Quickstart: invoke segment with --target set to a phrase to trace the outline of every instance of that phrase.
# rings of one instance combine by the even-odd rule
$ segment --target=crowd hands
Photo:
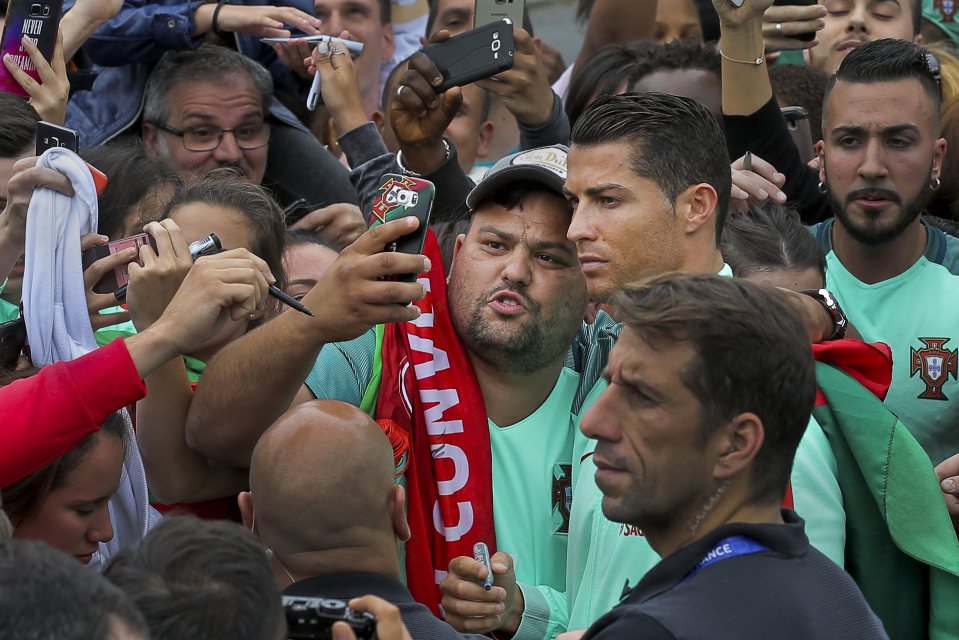
[[[874,549],[855,536],[853,520],[869,517],[897,552],[938,577],[909,583],[926,609],[959,591],[959,566],[934,554],[959,551],[959,444],[955,436],[956,357],[948,331],[959,319],[918,304],[914,328],[872,319],[911,298],[871,301],[854,290],[904,276],[920,260],[938,269],[936,284],[908,283],[924,297],[948,296],[959,271],[954,223],[919,213],[929,204],[951,219],[954,175],[938,113],[954,90],[943,71],[935,100],[919,70],[888,72],[896,115],[915,114],[906,140],[870,139],[869,102],[873,79],[839,64],[861,46],[864,66],[922,49],[871,51],[867,43],[885,37],[911,40],[913,3],[875,9],[865,0],[807,5],[660,2],[585,1],[586,39],[570,73],[526,21],[513,25],[512,69],[442,92],[443,72],[414,42],[440,44],[471,28],[473,2],[431,1],[426,32],[414,38],[390,18],[390,2],[238,3],[159,3],[78,0],[68,6],[49,62],[27,37],[22,44],[39,81],[5,58],[4,67],[26,94],[0,104],[11,130],[39,120],[76,127],[93,141],[80,155],[107,175],[95,229],[69,222],[94,189],[56,160],[34,158],[32,130],[11,143],[0,226],[3,328],[18,323],[20,299],[29,332],[50,331],[54,343],[85,344],[89,333],[60,318],[86,317],[98,345],[53,362],[29,362],[29,347],[4,376],[0,402],[11,412],[0,484],[5,510],[0,530],[0,575],[27,575],[62,566],[62,582],[101,596],[85,605],[123,625],[130,637],[186,637],[187,630],[265,638],[296,637],[293,598],[339,598],[358,620],[369,614],[381,640],[491,635],[496,638],[667,637],[700,627],[678,584],[703,582],[696,564],[741,532],[784,556],[755,575],[792,575],[805,590],[838,589],[829,609],[801,637],[941,637],[933,615],[910,627],[876,592],[876,574],[842,572]],[[441,250],[412,254],[389,250],[424,224],[411,215],[366,228],[386,173],[426,178],[437,186],[431,227]],[[110,88],[110,74],[141,67],[144,106],[121,134],[66,69],[81,51],[107,67],[94,82]],[[178,629],[144,586],[152,579],[176,584],[167,611],[202,601],[205,585],[175,564],[218,565],[208,576],[234,597],[221,618],[184,617]],[[831,92],[786,102],[791,75],[775,84],[774,61],[799,54],[822,80],[840,70]],[[472,398],[482,404],[491,435],[466,443],[434,428]],[[799,104],[824,117],[811,158],[794,141],[778,109]],[[740,344],[741,364],[709,350],[714,369],[736,372],[693,389],[682,367],[702,367],[711,341]],[[63,269],[33,256],[73,257],[142,231],[152,241]],[[484,498],[511,504],[518,522],[463,523],[463,508],[484,509]],[[927,510],[921,519],[852,502],[857,494],[894,504],[906,492]],[[708,434],[684,430],[683,404],[725,412]],[[19,618],[0,612],[0,627],[57,625],[38,603]],[[492,548],[486,563],[448,534],[462,525]],[[669,37],[691,7],[703,44]],[[0,582],[0,603],[33,596],[32,586]],[[453,371],[459,395],[452,401],[426,380]],[[450,473],[481,495],[447,503]],[[903,485],[870,475],[867,456],[882,458]],[[161,43],[146,26],[165,19],[183,33]],[[465,478],[448,446],[494,480]],[[194,258],[190,246],[216,234],[223,250]],[[779,612],[784,591],[750,595]],[[276,301],[276,288],[298,299],[309,315]],[[122,271],[128,280],[120,294],[100,285]],[[798,543],[813,560],[804,567],[788,564]],[[335,622],[332,638],[357,638],[350,624]],[[52,290],[53,311],[36,302],[38,287]],[[319,109],[304,108],[311,83],[320,90]],[[534,435],[501,437],[499,429],[519,425]],[[133,486],[128,477],[145,477],[151,503]],[[146,44],[109,48],[120,33]],[[656,314],[655,302],[677,308],[673,321]],[[843,413],[844,401],[860,407],[859,422]],[[497,455],[526,469],[505,474]],[[363,54],[350,56],[345,40],[363,42]],[[768,404],[729,389],[752,387]],[[679,431],[665,441],[659,423]],[[331,35],[317,46],[303,36]]]

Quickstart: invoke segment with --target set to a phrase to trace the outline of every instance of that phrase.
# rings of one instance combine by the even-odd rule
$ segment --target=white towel
[[[27,218],[23,294],[24,312],[33,364],[42,366],[79,357],[98,347],[88,316],[81,261],[80,235],[96,231],[98,211],[95,186],[85,162],[73,152],[62,148],[51,148],[40,157],[37,165],[54,169],[67,176],[73,185],[75,196],[69,197],[48,188],[38,188],[31,199]],[[91,568],[102,570],[109,558],[123,548],[137,543],[161,517],[149,504],[146,477],[130,419],[125,409],[121,413],[127,428],[127,444],[120,484],[109,505],[115,535],[110,542],[102,544],[90,564]]]

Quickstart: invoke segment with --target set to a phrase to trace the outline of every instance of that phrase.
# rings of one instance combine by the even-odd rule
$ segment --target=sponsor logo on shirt
[[[949,400],[943,391],[943,386],[948,381],[950,374],[955,381],[959,372],[959,349],[948,350],[944,346],[951,338],[926,338],[922,337],[917,339],[925,345],[923,349],[910,348],[910,355],[911,364],[910,371],[910,379],[918,374],[920,379],[925,385],[925,390],[916,397],[920,399]]]
[[[553,468],[552,489],[552,516],[554,527],[554,534],[567,535],[569,531],[570,513],[572,497],[571,478],[571,463],[556,463]]]

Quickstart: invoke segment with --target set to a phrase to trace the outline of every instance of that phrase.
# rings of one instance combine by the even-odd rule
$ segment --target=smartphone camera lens
[[[36,3],[31,5],[29,11],[31,16],[40,16],[42,13],[43,5]],[[48,11],[49,13],[49,8]]]

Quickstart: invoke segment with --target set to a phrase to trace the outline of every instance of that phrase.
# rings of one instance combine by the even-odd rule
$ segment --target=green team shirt
[[[570,474],[573,437],[570,420],[571,405],[580,381],[579,373],[564,367],[549,397],[535,412],[522,421],[507,427],[500,427],[488,420],[491,446],[494,517],[497,548],[514,556],[517,580],[543,585],[560,593],[565,592],[568,519],[571,496]],[[352,341],[325,345],[305,383],[316,398],[335,399],[359,406],[373,373],[373,357],[376,346],[375,332],[371,331]]]
[[[831,239],[832,219],[812,227],[826,256],[826,285],[836,297],[851,322],[867,342],[883,341],[892,349],[893,377],[885,403],[909,429],[935,465],[959,451],[959,339],[959,240],[930,225],[924,225],[928,232],[926,250],[916,263],[899,275],[875,284],[864,284],[848,271],[833,250]]]
[[[0,299],[0,322],[6,322],[14,320],[20,317],[19,306],[1,298]],[[8,280],[4,280],[2,284],[0,284],[0,294],[4,291]]]

